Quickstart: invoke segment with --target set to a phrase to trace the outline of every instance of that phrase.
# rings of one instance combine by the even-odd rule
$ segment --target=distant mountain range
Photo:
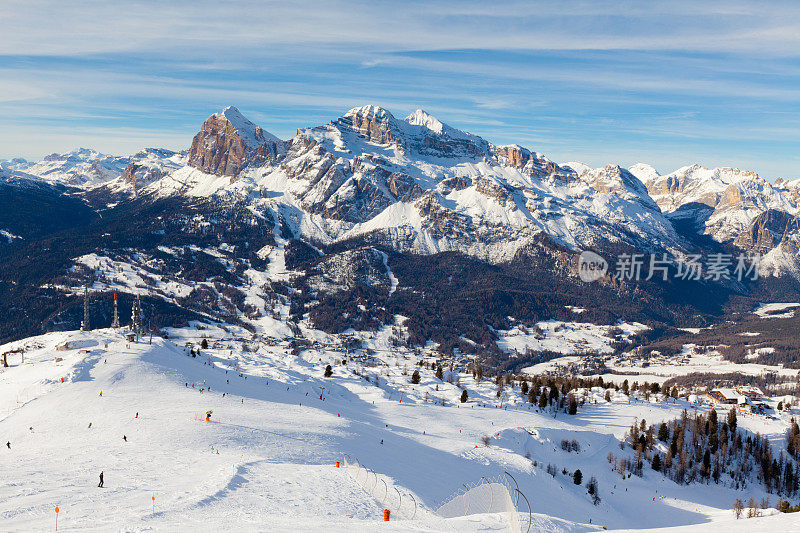
[[[395,314],[411,316],[420,336],[460,344],[454,331],[442,333],[445,321],[433,317],[447,301],[427,291],[459,285],[456,305],[479,307],[474,317],[460,317],[453,327],[487,336],[477,344],[491,349],[491,332],[509,316],[520,320],[570,314],[564,306],[594,307],[597,311],[580,319],[610,321],[625,317],[672,325],[712,320],[749,298],[792,293],[800,276],[799,181],[780,180],[771,184],[751,171],[690,165],[663,176],[649,165],[591,167],[578,162],[558,164],[539,153],[517,145],[498,145],[448,125],[420,109],[401,120],[379,106],[356,107],[328,124],[300,129],[292,139],[280,140],[230,107],[205,119],[187,152],[150,148],[128,157],[110,156],[86,149],[48,156],[38,163],[17,159],[0,162],[0,199],[9,211],[25,203],[29,217],[0,216],[0,229],[15,237],[0,239],[0,251],[7,259],[1,280],[12,298],[52,290],[67,293],[90,278],[99,289],[132,289],[135,283],[96,281],[109,273],[83,272],[79,258],[91,252],[186,284],[188,292],[198,291],[190,305],[180,291],[161,291],[156,283],[144,292],[165,307],[170,321],[188,309],[200,316],[217,316],[224,308],[227,318],[258,323],[246,314],[264,314],[265,301],[278,300],[293,308],[282,319],[311,320],[324,329],[364,326]],[[619,253],[665,254],[675,259],[694,254],[763,254],[760,281],[702,280],[692,283],[614,280],[613,270],[591,287],[577,280],[576,257],[588,248],[611,260]],[[70,243],[56,264],[48,257],[24,291],[13,279],[31,255],[43,252],[42,238]],[[51,305],[27,322],[26,331],[51,328],[65,319],[67,309]],[[197,253],[211,258],[219,287],[199,275],[189,281],[185,275]],[[46,198],[57,205],[49,222],[34,204]],[[380,303],[381,313],[363,312],[364,302]],[[244,294],[226,299],[224,285]],[[0,340],[14,335],[4,330]]]

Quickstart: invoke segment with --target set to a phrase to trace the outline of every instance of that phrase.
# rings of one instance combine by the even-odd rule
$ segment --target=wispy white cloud
[[[74,55],[140,51],[172,51],[190,57],[224,57],[232,48],[249,57],[268,54],[271,45],[316,46],[323,43],[341,46],[367,46],[375,50],[437,50],[457,48],[551,50],[610,49],[649,50],[733,51],[797,55],[800,36],[796,30],[800,15],[800,6],[794,2],[772,2],[768,7],[756,2],[645,2],[519,2],[487,4],[483,2],[407,2],[401,3],[356,1],[256,2],[223,3],[200,0],[189,4],[158,2],[68,2],[7,0],[0,54]]]
[[[85,144],[107,151],[134,151],[147,145],[185,146],[206,114],[233,103],[278,136],[289,137],[296,128],[328,121],[352,106],[375,102],[401,115],[420,106],[457,126],[499,142],[525,143],[555,156],[612,161],[636,157],[665,165],[681,159],[726,160],[731,166],[760,161],[757,170],[796,175],[797,115],[800,98],[800,4],[784,0],[765,4],[740,0],[697,2],[576,1],[440,2],[331,1],[222,3],[200,0],[191,3],[6,0],[0,15],[0,156],[35,155]]]

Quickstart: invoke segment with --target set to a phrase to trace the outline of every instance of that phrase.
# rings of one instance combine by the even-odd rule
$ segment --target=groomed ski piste
[[[688,403],[630,398],[619,393],[608,404],[599,389],[575,416],[540,412],[521,400],[518,387],[499,399],[493,381],[476,382],[470,373],[453,376],[469,393],[469,402],[459,403],[460,389],[423,367],[419,385],[409,383],[416,362],[393,360],[391,354],[378,354],[382,364],[367,367],[354,361],[335,365],[340,355],[308,350],[295,357],[280,345],[247,351],[222,328],[169,330],[170,338],[128,342],[118,330],[51,333],[0,346],[0,354],[25,345],[24,363],[18,354],[9,355],[10,368],[0,369],[0,531],[55,531],[57,506],[60,531],[511,531],[507,515],[499,513],[442,518],[434,510],[465,485],[511,473],[533,508],[530,531],[656,530],[673,532],[730,531],[800,531],[800,514],[779,514],[736,520],[731,510],[734,499],[767,496],[755,483],[742,492],[712,484],[678,485],[646,467],[644,476],[622,479],[607,463],[608,452],[620,453],[619,442],[635,418],[655,422],[677,418]],[[384,522],[384,506],[344,464],[345,458],[372,470],[389,491],[406,495],[405,509]],[[780,447],[786,421],[741,417],[740,427],[767,435]],[[585,486],[572,484],[570,473],[580,467],[585,481],[596,476],[601,502],[594,506]],[[191,358],[186,342],[199,345],[203,336],[212,347]],[[563,451],[559,445],[564,438],[580,441],[580,453]],[[528,511],[520,504],[521,530],[528,529]],[[551,463],[560,470],[554,478],[544,470]],[[408,502],[412,496],[419,506],[413,516]],[[332,364],[333,376],[324,378],[325,365]],[[98,487],[100,471],[104,472],[104,488]],[[204,421],[206,411],[212,410],[211,424]]]

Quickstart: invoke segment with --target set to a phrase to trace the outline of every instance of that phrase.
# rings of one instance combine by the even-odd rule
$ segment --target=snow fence
[[[418,505],[415,496],[407,491],[398,489],[391,478],[377,473],[361,464],[357,459],[345,454],[342,464],[349,476],[355,480],[368,493],[386,509],[390,509],[392,516],[402,519],[415,519],[418,515]]]
[[[492,513],[501,513],[505,515],[513,532],[522,533],[522,525],[519,518],[518,505],[521,496],[528,505],[528,511],[529,517],[526,531],[530,529],[530,506],[525,496],[519,490],[515,480],[510,474],[505,473],[494,478],[488,478],[484,477],[476,483],[466,484],[435,510],[436,514],[445,518],[452,518],[475,514]]]

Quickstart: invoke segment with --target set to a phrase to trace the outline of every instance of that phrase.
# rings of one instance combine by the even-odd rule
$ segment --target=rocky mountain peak
[[[21,161],[14,165],[13,169],[50,182],[56,182],[79,186],[89,186],[104,182],[118,177],[127,165],[130,158],[103,154],[89,148],[79,148],[67,152],[50,154],[39,161],[31,163]]]
[[[120,177],[122,182],[132,185],[135,192],[141,187],[161,178],[185,165],[187,156],[186,152],[175,152],[170,150],[158,148],[145,148],[130,157],[130,162]]]
[[[655,168],[648,164],[644,163],[636,163],[628,168],[629,173],[630,172],[646,185],[649,183],[655,182],[661,175]]]
[[[282,143],[278,138],[245,118],[237,108],[230,106],[220,112],[212,115],[204,121],[200,131],[194,137],[190,148],[188,164],[209,174],[235,176],[248,164],[274,159],[279,150],[278,145]]]
[[[389,111],[378,106],[368,105],[360,107],[352,108],[341,117],[335,121],[336,125],[346,130],[350,130],[369,141],[378,144],[402,144],[403,136],[397,120]]]
[[[422,109],[416,109],[413,113],[409,114],[404,120],[410,124],[424,127],[440,135],[445,132],[445,125],[440,121]]]
[[[560,165],[564,168],[570,169],[575,172],[578,176],[582,175],[593,170],[594,168],[582,162],[576,161],[569,161]]]
[[[375,105],[370,104],[362,106],[355,107],[348,110],[342,117],[353,117],[355,116],[363,118],[373,118],[381,120],[387,119],[390,120],[396,120],[392,113],[388,110],[382,107]]]
[[[244,142],[249,146],[254,148],[259,146],[265,142],[280,142],[279,138],[255,124],[241,114],[241,113],[235,106],[228,106],[220,113],[215,114],[215,116],[220,116],[229,122],[235,129]]]
[[[560,172],[567,173],[567,171],[537,152],[532,151],[518,145],[494,146],[494,153],[499,162],[506,165],[514,167],[522,173],[530,177],[542,178]]]

